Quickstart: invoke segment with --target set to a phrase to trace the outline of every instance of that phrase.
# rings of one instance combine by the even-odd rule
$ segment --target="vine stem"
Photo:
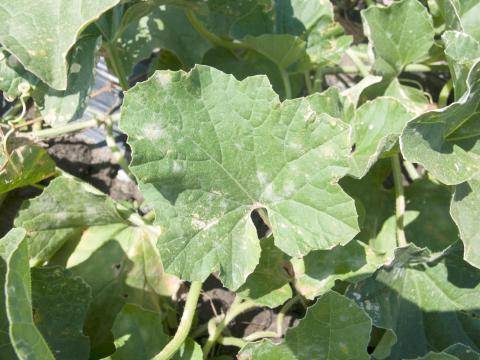
[[[186,16],[192,26],[197,32],[214,45],[224,47],[230,49],[241,49],[245,47],[243,44],[236,42],[226,40],[219,37],[208,30],[199,20],[196,16],[193,10],[190,9],[185,11]]]
[[[369,75],[369,71],[362,61],[359,58],[355,52],[350,49],[349,48],[346,52],[347,56],[351,59],[354,64],[358,69],[360,73],[363,77],[367,77]]]
[[[33,131],[32,134],[38,139],[42,139],[59,136],[85,129],[93,127],[97,127],[99,125],[99,121],[96,119],[91,119],[91,120],[75,122],[66,125],[53,128],[45,129],[37,131]]]
[[[163,348],[161,352],[154,357],[153,360],[166,360],[171,359],[180,348],[185,341],[190,331],[202,286],[202,282],[198,281],[192,281],[185,306],[178,328],[172,340]]]
[[[125,157],[125,153],[119,148],[115,139],[113,135],[113,121],[108,117],[105,122],[106,141],[107,145],[110,149],[112,151],[113,157],[116,162],[120,167],[120,168],[124,170],[127,175],[135,182],[135,178],[129,169],[128,162]]]
[[[441,108],[445,107],[447,105],[448,99],[452,90],[453,90],[453,83],[452,79],[449,79],[442,88],[439,95],[438,103],[438,107]]]
[[[107,53],[109,65],[111,66],[111,70],[113,71],[115,75],[118,79],[121,87],[124,91],[128,90],[130,87],[128,79],[123,66],[120,59],[118,52],[115,46],[107,43],[104,47],[105,52]]]
[[[208,328],[209,336],[204,346],[203,351],[203,357],[205,360],[208,356],[212,348],[221,336],[222,333],[226,326],[236,317],[242,313],[257,306],[252,302],[247,300],[242,303],[241,298],[237,296],[223,319],[216,325],[217,318],[211,318],[208,324]]]
[[[395,192],[395,202],[396,210],[395,208],[396,220],[396,234],[397,246],[402,247],[407,245],[404,229],[405,200],[402,181],[402,175],[400,161],[400,157],[398,153],[392,157],[392,164],[393,176]]]
[[[290,79],[288,72],[283,69],[280,69],[281,76],[283,81],[285,91],[286,99],[291,99],[292,97],[292,89]]]

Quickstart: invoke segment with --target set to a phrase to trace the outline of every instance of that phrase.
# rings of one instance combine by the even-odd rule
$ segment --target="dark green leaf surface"
[[[280,344],[275,344],[267,340],[247,345],[241,352],[239,360],[301,360],[322,359],[329,360],[356,359],[361,360],[370,358],[367,352],[367,347],[370,335],[371,321],[367,315],[350,300],[335,292],[329,292],[321,297],[316,303],[308,309],[304,319],[295,327],[287,331],[285,341]]]
[[[400,139],[402,153],[409,161],[422,164],[432,175],[444,183],[449,185],[461,183],[471,178],[480,172],[480,128],[477,114],[480,97],[480,64],[478,61],[470,72],[468,78],[468,88],[464,95],[456,102],[442,109],[425,113],[408,123]]]
[[[347,171],[349,151],[348,127],[342,121],[322,112],[323,99],[319,95],[281,103],[265,77],[252,77],[240,82],[217,70],[203,66],[198,66],[189,73],[157,72],[151,79],[128,92],[122,110],[121,128],[128,134],[133,151],[132,169],[148,202],[154,205],[158,224],[166,230],[157,243],[167,271],[189,280],[204,280],[212,271],[218,271],[226,287],[235,289],[242,285],[258,263],[260,248],[250,214],[255,208],[265,207],[272,223],[276,246],[289,255],[302,255],[313,249],[323,249],[348,242],[357,232],[356,215],[352,200],[344,194],[336,182]]]
[[[449,346],[458,343],[463,343],[477,350],[480,343],[480,331],[479,308],[480,272],[462,260],[462,247],[454,246],[436,259],[429,257],[429,253],[412,246],[397,249],[394,262],[380,270],[371,278],[358,283],[348,289],[346,295],[356,301],[371,317],[375,326],[393,330],[397,337],[397,343],[392,347],[391,360],[422,356],[429,351],[440,351]]]
[[[118,315],[113,326],[113,332],[115,339],[116,352],[107,359],[118,360],[145,359],[151,359],[165,347],[170,338],[164,331],[162,324],[162,315],[158,313],[144,309],[134,304],[126,304]],[[173,356],[172,360],[203,360],[201,347],[191,339],[187,338],[186,342],[182,345],[178,352]]]

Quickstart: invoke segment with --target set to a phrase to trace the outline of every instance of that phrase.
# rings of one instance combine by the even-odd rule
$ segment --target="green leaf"
[[[478,106],[480,99],[480,62],[477,62],[469,74],[467,91],[458,101],[440,110],[424,113],[408,123],[401,136],[400,141],[401,149],[404,156],[409,161],[422,164],[431,174],[442,182],[451,185],[463,182],[473,177],[480,172],[480,143],[478,139],[480,135],[480,129],[478,119]]]
[[[302,73],[301,64],[308,60],[306,58],[306,43],[301,39],[288,34],[265,34],[257,37],[248,36],[244,38],[242,42],[247,46],[268,58],[277,65],[279,69],[291,72],[299,71],[295,68],[298,68]]]
[[[404,85],[396,78],[394,78],[387,88],[385,92],[385,96],[397,98],[406,108],[418,116],[431,108],[431,104],[424,91],[413,87]]]
[[[274,238],[270,237],[266,239],[262,239],[260,243],[262,250],[259,263],[252,274],[248,277],[244,285],[237,290],[237,295],[243,298],[248,298],[256,304],[260,306],[265,306],[273,308],[281,305],[293,296],[292,290],[289,284],[290,276],[287,272],[286,269],[288,263],[289,257],[274,246]]]
[[[372,6],[361,12],[364,26],[364,30],[374,48],[375,56],[375,69],[378,73],[389,76],[395,76],[399,74],[405,65],[421,61],[427,57],[429,49],[433,45],[434,31],[431,18],[427,10],[421,3],[416,0],[403,0],[394,3],[387,7]]]
[[[375,253],[368,245],[358,241],[353,241],[344,246],[338,246],[330,250],[326,250],[312,251],[303,258],[296,258],[291,260],[295,275],[295,287],[298,292],[310,300],[329,291],[335,284],[335,280],[343,280],[352,283],[359,281],[375,272],[384,262],[385,258],[380,254]]]
[[[12,99],[20,96],[22,94],[19,87],[35,86],[38,81],[36,77],[25,69],[15,56],[12,55],[1,46],[0,47],[0,91],[2,91],[7,98]]]
[[[469,347],[463,344],[456,344],[450,346],[441,352],[430,352],[426,355],[422,357],[417,358],[417,360],[480,360],[480,354],[473,350]]]
[[[389,160],[381,160],[369,171],[365,177],[359,180],[349,177],[343,178],[340,182],[343,189],[355,200],[360,217],[361,231],[356,238],[366,243],[376,252],[387,255],[387,259],[391,260],[396,245],[395,236],[395,198],[393,188],[385,186],[391,173],[391,164]],[[420,179],[404,189],[406,202],[405,225],[406,238],[420,247],[427,247],[432,251],[442,251],[458,239],[458,232],[455,224],[451,218],[450,213],[451,189],[447,186],[433,182],[427,179]]]
[[[28,260],[28,248],[27,243],[24,239],[24,232],[18,232],[11,230],[15,232],[7,234],[2,240],[1,256],[6,265],[6,270],[4,287],[5,299],[5,304],[8,322],[8,331],[11,343],[17,356],[21,359],[28,359],[53,360],[54,357],[49,347],[39,331],[36,327],[32,315],[32,297],[30,285],[31,281]]]
[[[139,3],[132,6],[135,7],[144,6],[150,6],[150,11],[144,16],[140,17],[137,21],[131,22],[117,33],[113,46],[117,47],[119,56],[126,73],[130,74],[137,63],[149,57],[156,48],[168,49],[177,55],[177,56],[186,68],[190,68],[196,63],[201,63],[204,53],[212,46],[195,31],[185,15],[182,9],[172,6],[154,6],[150,4]]]
[[[480,41],[480,31],[478,28],[478,17],[480,13],[480,4],[475,0],[443,0],[439,3],[443,6],[439,7],[445,19],[446,30],[454,30],[463,31],[472,36],[478,41]]]
[[[477,351],[480,344],[480,328],[479,311],[480,299],[478,295],[480,288],[480,273],[462,260],[462,248],[456,244],[439,257],[431,257],[428,251],[420,249],[412,245],[397,250],[392,264],[381,269],[373,277],[360,282],[348,289],[345,295],[356,301],[371,317],[375,326],[393,330],[399,340],[393,347],[390,358],[394,360],[421,356],[430,351],[440,351],[446,347],[458,343],[462,343]]]
[[[16,227],[22,227],[28,232],[30,255],[33,262],[41,262],[48,261],[68,240],[79,236],[87,227],[97,225],[126,224],[126,222],[120,215],[113,200],[91,186],[69,177],[62,176],[53,180],[41,195],[24,203],[15,221]]]
[[[321,112],[322,96],[318,95],[281,103],[264,76],[251,77],[241,82],[217,70],[203,66],[197,66],[188,74],[180,72],[158,72],[146,82],[137,86],[127,93],[122,111],[121,127],[128,134],[133,153],[131,168],[147,201],[154,206],[158,223],[165,231],[158,243],[167,272],[188,280],[204,280],[212,271],[219,271],[221,279],[228,288],[235,289],[242,285],[258,263],[260,247],[250,215],[255,208],[266,207],[272,225],[275,245],[289,255],[302,255],[313,249],[324,249],[348,242],[357,232],[356,214],[351,200],[335,182],[347,172],[349,150],[348,127],[341,121]]]
[[[314,305],[308,308],[305,316],[296,327],[288,330],[284,342],[278,345],[266,340],[257,343],[249,344],[242,350],[239,356],[240,360],[301,360],[322,359],[329,360],[356,359],[360,360],[370,358],[367,352],[367,346],[370,338],[371,322],[370,318],[350,300],[335,292],[329,292],[321,297]]]
[[[27,69],[51,87],[58,90],[65,90],[67,86],[67,71],[66,60],[68,53],[73,46],[80,32],[90,23],[110,8],[117,4],[120,0],[77,0],[66,3],[56,0],[49,0],[33,3],[27,0],[17,0],[13,2],[3,0],[0,4],[0,42],[10,53],[14,54]]]
[[[114,334],[116,351],[108,358],[114,360],[151,359],[163,349],[170,339],[162,327],[162,318],[161,314],[147,310],[133,304],[126,304],[116,318],[112,329]],[[203,358],[202,351],[199,345],[187,337],[186,341],[172,359],[175,360],[200,360]]]
[[[73,276],[71,272],[59,267],[51,267],[47,268],[33,268],[31,273],[32,283],[32,299],[33,319],[36,327],[41,333],[48,344],[52,352],[58,360],[88,359],[90,351],[89,339],[82,332],[84,322],[91,298],[91,289],[82,279]]]
[[[0,194],[8,192],[17,188],[23,187],[35,184],[54,175],[56,171],[56,164],[42,147],[25,141],[25,139],[14,139],[19,143],[12,145],[16,148],[6,157],[0,150],[0,162],[2,163],[0,173]]]
[[[451,214],[453,219],[457,225],[460,232],[460,236],[464,244],[464,259],[475,267],[480,268],[480,234],[478,230],[478,221],[480,214],[480,209],[478,205],[480,204],[480,180],[476,178],[456,186],[451,205]]]
[[[126,301],[139,304],[147,308],[158,309],[158,296],[171,296],[178,288],[178,280],[164,273],[161,259],[155,246],[158,230],[150,226],[141,224],[142,220],[132,211],[124,208],[107,196],[87,184],[70,177],[63,176],[53,180],[40,196],[26,202],[15,222],[26,227],[28,232],[28,242],[35,261],[47,261],[51,264],[60,264],[70,269],[74,275],[82,277],[92,288],[93,299],[89,309],[85,326],[85,332],[92,340],[92,353],[100,357],[109,355],[113,350],[113,339],[110,331],[115,317]]]
[[[351,167],[350,174],[360,178],[363,177],[384,152],[391,150],[394,146],[405,125],[413,116],[401,102],[392,98],[380,97],[361,106],[355,113],[352,123],[352,142],[354,147],[353,154],[351,158]]]
[[[36,104],[40,111],[46,123],[52,126],[64,125],[69,122],[81,118],[87,105],[87,100],[94,83],[94,71],[98,41],[98,36],[87,36],[81,38],[75,45],[70,52],[68,58],[68,67],[67,86],[66,90],[54,90],[44,83],[40,83],[35,89],[32,94]]]
[[[452,78],[455,91],[455,99],[459,100],[462,95],[467,91],[467,77],[470,70],[478,59],[480,58],[480,43],[468,34],[456,31],[447,31],[442,35],[442,39],[445,45],[445,52],[448,62]]]

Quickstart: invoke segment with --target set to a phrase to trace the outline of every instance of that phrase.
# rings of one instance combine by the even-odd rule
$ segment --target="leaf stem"
[[[44,139],[59,136],[93,127],[97,127],[99,124],[99,120],[95,119],[90,119],[92,120],[74,122],[63,126],[35,131],[31,133],[38,139]]]
[[[283,69],[279,69],[280,71],[284,86],[285,93],[286,99],[291,99],[292,97],[292,89],[290,79],[288,72]]]
[[[198,281],[192,281],[185,306],[177,331],[171,341],[163,348],[161,352],[154,357],[153,360],[166,360],[171,359],[180,348],[185,341],[190,331],[202,286],[202,282]]]
[[[116,162],[125,173],[135,182],[134,177],[129,168],[128,163],[125,157],[125,153],[119,148],[115,139],[113,135],[113,123],[110,118],[106,118],[105,123],[106,141],[107,145],[110,149],[112,151],[113,157]]]
[[[404,161],[404,167],[412,181],[414,181],[420,178],[421,177],[417,171],[415,167],[412,163],[408,161]]]
[[[200,21],[196,16],[193,10],[189,9],[184,11],[187,18],[192,26],[197,32],[214,45],[217,46],[224,47],[230,49],[239,49],[246,48],[242,43],[230,41],[223,39],[209,31]]]
[[[121,87],[124,91],[130,89],[130,85],[119,55],[115,45],[107,43],[103,46],[108,58],[108,62],[113,72],[118,79]]]
[[[239,348],[243,348],[247,343],[247,342],[239,338],[233,337],[224,337],[220,336],[218,339],[218,343],[219,343],[225,346],[234,346]]]
[[[403,187],[402,180],[402,175],[401,171],[400,158],[399,154],[397,154],[392,157],[392,164],[393,176],[395,192],[395,202],[396,210],[395,208],[396,220],[396,238],[398,247],[402,247],[407,245],[407,243],[404,231],[405,200]]]
[[[449,79],[442,88],[439,95],[438,103],[438,107],[441,108],[445,107],[447,105],[448,99],[453,88],[453,83],[452,79]]]
[[[217,319],[215,318],[210,319],[208,324],[208,328],[209,336],[204,346],[203,351],[203,357],[205,360],[208,356],[212,348],[218,340],[226,326],[236,317],[242,313],[243,313],[257,306],[254,303],[248,300],[242,302],[240,298],[237,296],[227,312],[224,318],[216,325]]]
[[[350,49],[347,49],[346,52],[347,55],[358,69],[360,73],[363,77],[367,77],[369,75],[369,71],[365,65],[355,52]]]

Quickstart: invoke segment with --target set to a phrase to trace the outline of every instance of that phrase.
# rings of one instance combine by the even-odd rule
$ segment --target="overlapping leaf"
[[[3,0],[0,3],[0,42],[10,53],[14,54],[25,67],[52,88],[64,91],[67,87],[67,69],[66,60],[68,53],[73,46],[80,32],[90,23],[110,8],[117,4],[120,0],[78,0],[67,2],[56,0],[50,0],[38,2],[33,2],[26,0],[13,1]]]
[[[395,99],[379,97],[374,100],[363,105],[355,112],[352,122],[352,141],[354,148],[352,157],[350,174],[360,178],[364,176],[371,167],[379,158],[383,153],[392,149],[406,124],[413,116],[401,102]]]
[[[430,352],[426,355],[422,357],[417,358],[417,360],[480,360],[480,354],[473,350],[469,347],[465,345],[461,344],[456,344],[451,346],[440,352]]]
[[[88,359],[89,353],[89,340],[82,333],[83,322],[90,299],[90,288],[81,279],[73,277],[70,273],[60,268],[52,268],[34,269],[30,276],[28,245],[25,239],[26,230],[14,228],[0,242],[1,267],[2,291],[0,315],[1,339],[2,344],[1,353],[6,358],[58,360],[65,359]],[[52,297],[56,305],[52,307]],[[60,291],[62,296],[58,297]]]
[[[468,77],[468,88],[462,97],[456,102],[442,109],[425,113],[408,123],[400,139],[402,152],[409,161],[422,164],[435,177],[446,184],[458,184],[471,178],[480,172],[480,144],[478,140],[480,136],[480,124],[477,113],[480,96],[480,62],[477,62],[471,70]]]
[[[279,345],[266,340],[256,343],[250,344],[243,348],[239,356],[240,360],[274,360],[278,359],[287,360],[333,359],[337,360],[348,359],[369,359],[367,348],[370,336],[371,320],[367,315],[350,300],[335,292],[329,292],[320,298],[315,305],[308,308],[305,318],[295,327],[287,331],[285,341]]]
[[[463,31],[472,36],[478,41],[480,41],[480,32],[478,28],[478,17],[480,13],[480,4],[475,0],[443,0],[439,2],[442,13],[445,19],[445,23],[447,30],[454,30]]]
[[[32,74],[26,70],[16,57],[12,55],[2,47],[0,45],[0,90],[5,94],[3,95],[11,99],[18,97],[22,94],[21,89],[24,85],[27,89],[38,82],[38,79]]]
[[[392,264],[381,269],[373,277],[360,282],[348,289],[346,295],[356,301],[371,317],[374,325],[395,331],[397,343],[393,346],[390,359],[402,359],[425,355],[429,351],[441,351],[452,344],[461,343],[469,346],[477,352],[480,344],[480,327],[479,312],[480,306],[478,294],[480,289],[480,272],[462,260],[462,248],[457,244],[446,251],[442,256],[432,258],[427,251],[411,246],[397,250],[395,260]]]
[[[289,255],[305,254],[312,249],[323,249],[348,242],[357,231],[356,216],[351,199],[345,195],[336,182],[346,172],[349,152],[348,127],[338,119],[322,112],[322,96],[316,96],[280,103],[265,77],[251,77],[241,82],[212,68],[198,66],[189,73],[158,72],[149,80],[127,93],[122,112],[121,127],[128,135],[133,151],[132,169],[147,200],[155,207],[158,224],[166,229],[158,244],[167,271],[186,279],[204,280],[212,271],[218,271],[226,286],[235,289],[242,285],[258,263],[260,250],[256,232],[249,215],[254,208],[264,207],[268,210],[276,245]]]
[[[150,311],[133,304],[126,304],[118,315],[113,326],[113,333],[115,337],[115,343],[116,351],[107,359],[118,360],[129,360],[137,358],[142,359],[151,359],[163,349],[170,339],[170,338],[164,331],[162,324],[162,315],[156,312]],[[203,360],[203,355],[200,346],[192,340],[187,338],[186,342],[182,345],[177,353],[171,358],[174,360]]]
[[[365,33],[366,33],[374,48],[375,56],[375,70],[381,74],[389,76],[395,76],[402,70],[405,65],[420,61],[427,57],[428,51],[433,44],[434,32],[431,17],[425,7],[416,0],[403,0],[394,3],[387,7],[372,6],[362,12]]]

